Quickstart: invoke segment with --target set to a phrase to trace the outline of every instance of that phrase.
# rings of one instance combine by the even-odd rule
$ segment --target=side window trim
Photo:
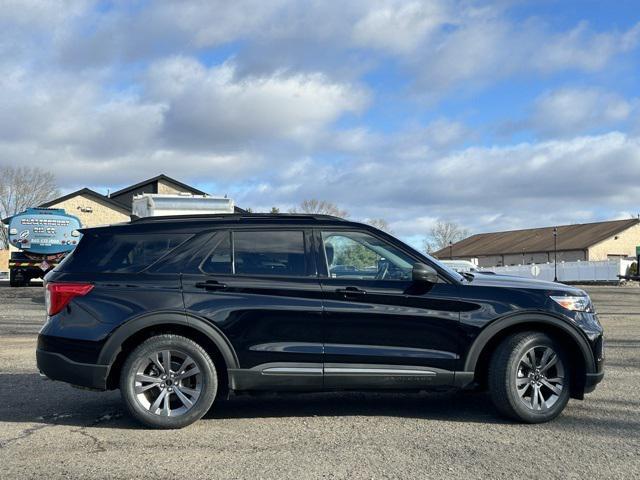
[[[232,230],[229,230],[230,244],[231,275],[236,276],[236,271],[235,250],[235,232],[232,228]]]
[[[222,230],[215,233],[211,239],[213,245],[207,252],[203,257],[202,260],[198,266],[198,269],[202,274],[211,276],[226,275],[233,275],[234,273],[233,240],[232,231],[230,230]],[[204,265],[211,256],[215,250],[225,239],[225,234],[229,235],[231,244],[231,274],[207,272],[203,267]]]
[[[159,258],[150,264],[139,273],[146,273],[151,270],[157,265],[161,264],[163,261],[180,248],[186,245],[197,235],[191,233],[185,240],[178,244],[174,247],[170,249]]]

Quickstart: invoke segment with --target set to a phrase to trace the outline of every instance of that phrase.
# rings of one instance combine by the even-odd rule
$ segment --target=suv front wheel
[[[217,390],[217,377],[215,365],[204,349],[191,339],[177,335],[165,334],[149,338],[131,352],[124,363],[120,378],[120,389],[124,402],[132,416],[148,427],[166,429],[181,428],[195,422],[207,413],[214,401]]]
[[[501,413],[516,420],[528,423],[539,423],[551,420],[559,415],[565,407],[569,399],[570,368],[565,348],[550,336],[541,332],[522,332],[507,337],[496,349],[491,360],[489,370],[489,389],[494,404]]]

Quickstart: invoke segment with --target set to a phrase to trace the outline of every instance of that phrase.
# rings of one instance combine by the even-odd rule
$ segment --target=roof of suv
[[[308,221],[310,223],[317,223],[317,221],[335,221],[346,222],[346,220],[336,216],[317,214],[300,214],[292,213],[284,214],[262,213],[234,213],[232,214],[227,213],[223,214],[206,214],[186,215],[164,216],[137,218],[131,222],[140,223],[175,221],[204,222],[212,220],[241,221],[272,220],[294,220],[298,222]]]
[[[164,230],[179,231],[191,231],[226,225],[313,225],[321,224],[326,225],[345,226],[349,225],[363,227],[361,223],[348,221],[335,216],[315,214],[287,214],[255,213],[234,213],[232,214],[208,214],[150,217],[138,218],[126,223],[92,229],[82,229],[83,232],[100,230],[104,229],[125,230],[129,233],[147,232]]]

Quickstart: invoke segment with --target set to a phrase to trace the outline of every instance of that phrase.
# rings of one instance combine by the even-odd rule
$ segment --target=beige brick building
[[[106,196],[87,188],[76,191],[45,203],[39,206],[49,208],[63,208],[67,214],[78,216],[83,227],[92,227],[130,221],[133,196],[145,193],[153,193],[168,194],[185,193],[197,195],[205,195],[205,192],[180,182],[163,174],[157,176],[122,189]]]
[[[120,204],[101,194],[87,188],[85,188],[48,202],[39,206],[50,208],[59,208],[64,209],[67,214],[73,215],[79,218],[83,227],[92,227],[117,223],[126,222],[130,220],[130,212],[124,205]]]
[[[529,229],[512,231],[486,233],[474,235],[440,250],[434,254],[439,259],[463,259],[468,260],[477,259],[480,267],[553,262],[556,254],[558,261],[587,261],[634,257],[636,253],[636,246],[640,246],[640,219],[632,219]],[[554,244],[554,228],[557,228],[557,245]]]

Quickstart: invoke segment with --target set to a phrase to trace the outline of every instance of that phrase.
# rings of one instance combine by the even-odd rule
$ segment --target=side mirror
[[[427,283],[434,284],[438,282],[438,275],[435,269],[425,264],[421,263],[417,263],[413,265],[412,274],[412,280],[417,283]]]

